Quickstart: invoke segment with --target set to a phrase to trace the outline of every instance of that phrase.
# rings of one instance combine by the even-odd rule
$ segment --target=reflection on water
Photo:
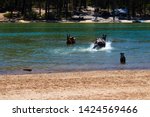
[[[22,68],[28,67],[33,69],[33,72],[48,72],[65,71],[80,70],[113,69],[150,69],[150,50],[150,24],[61,24],[53,23],[55,24],[45,23],[34,23],[32,24],[0,24],[0,73],[12,73],[17,71],[21,72]],[[108,36],[106,47],[98,50],[93,49],[93,43],[97,37],[99,37],[103,34],[107,34]],[[76,37],[77,41],[76,45],[70,46],[66,46],[66,34],[70,34]],[[127,65],[120,65],[119,62],[120,52],[124,52],[126,56],[127,60]]]

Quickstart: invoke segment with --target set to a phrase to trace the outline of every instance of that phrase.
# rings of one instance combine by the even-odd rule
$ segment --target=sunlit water
[[[92,70],[96,70],[103,69],[101,70],[116,69],[150,69],[150,24],[67,24],[35,23],[30,24],[0,24],[0,74],[13,73],[27,73],[22,70],[24,68],[32,68],[32,73],[43,72],[52,72],[69,71]],[[93,43],[96,39],[96,38],[101,36],[103,34],[107,34],[107,40],[106,47],[98,50],[93,49],[94,44]],[[72,46],[66,46],[66,35],[69,34],[76,37],[77,43]],[[127,60],[127,62],[125,65],[121,65],[119,60],[121,52],[124,52]]]

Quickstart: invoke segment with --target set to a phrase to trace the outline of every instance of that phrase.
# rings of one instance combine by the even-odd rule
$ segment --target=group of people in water
[[[95,42],[94,41],[94,45],[93,49],[99,49],[106,46],[106,41],[107,35],[103,34],[101,38],[97,38]],[[68,45],[72,45],[76,43],[76,41],[75,37],[71,36],[69,35],[71,34],[67,34],[67,39],[66,44]],[[126,62],[126,58],[124,54],[125,53],[120,53],[120,62],[121,64],[125,64]]]

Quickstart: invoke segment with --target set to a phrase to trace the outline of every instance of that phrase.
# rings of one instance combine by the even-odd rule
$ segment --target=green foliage
[[[9,12],[7,13],[5,13],[4,16],[5,17],[9,19],[12,18],[12,14]]]
[[[33,20],[35,20],[39,18],[38,15],[39,14],[33,11],[30,12],[28,12],[24,15],[24,19]]]
[[[52,12],[47,13],[46,15],[44,14],[45,19],[51,20],[55,20],[56,18],[56,14]]]

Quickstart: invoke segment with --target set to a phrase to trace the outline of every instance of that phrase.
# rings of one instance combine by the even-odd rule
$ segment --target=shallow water
[[[82,70],[117,69],[150,69],[150,24],[75,24],[77,23],[71,24],[47,23],[33,23],[29,24],[0,24],[0,74],[11,73],[23,73],[22,68],[32,68],[34,72],[50,72]],[[106,47],[99,50],[92,49],[93,43],[97,37],[99,37],[103,34],[107,34],[107,42]],[[77,43],[72,46],[66,46],[66,35],[69,34],[76,37]],[[127,64],[121,65],[119,61],[121,52],[124,52],[127,60]]]

